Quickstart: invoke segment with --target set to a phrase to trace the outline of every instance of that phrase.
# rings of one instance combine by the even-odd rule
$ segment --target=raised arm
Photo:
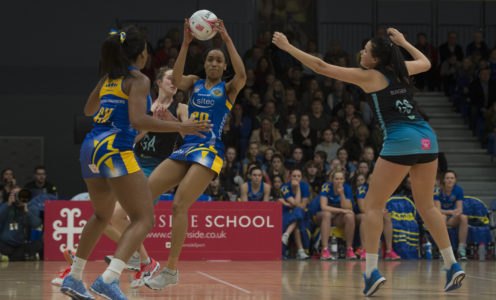
[[[173,75],[172,82],[177,88],[185,91],[189,91],[193,86],[193,84],[200,78],[195,75],[183,75],[184,71],[184,67],[188,51],[189,45],[193,39],[193,35],[189,30],[189,23],[188,19],[184,19],[184,36],[182,45],[175,63],[173,69]]]
[[[245,68],[243,62],[234,45],[229,35],[228,34],[223,22],[221,19],[218,19],[216,23],[215,29],[220,35],[224,42],[225,42],[230,59],[235,73],[234,77],[226,84],[226,88],[228,95],[229,99],[234,102],[240,90],[244,87],[246,80],[246,75]]]
[[[100,106],[100,99],[99,95],[101,88],[107,77],[107,76],[102,77],[96,86],[90,94],[88,98],[84,108],[84,112],[85,116],[92,116],[96,113],[97,113]]]
[[[373,81],[373,76],[371,76],[369,71],[358,68],[349,68],[337,66],[326,63],[321,59],[298,49],[289,43],[285,35],[279,32],[275,32],[272,41],[277,47],[287,52],[316,73],[332,78],[357,85],[361,87],[367,86],[372,79]]]
[[[388,28],[387,32],[392,42],[399,46],[404,48],[413,58],[414,60],[405,62],[409,75],[413,75],[424,72],[430,70],[431,64],[429,60],[422,52],[417,49],[406,40],[401,32],[394,28]]]

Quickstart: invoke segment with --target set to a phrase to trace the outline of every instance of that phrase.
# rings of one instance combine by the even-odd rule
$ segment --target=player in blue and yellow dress
[[[184,39],[173,70],[173,82],[175,86],[182,90],[191,92],[188,107],[189,117],[195,121],[210,120],[213,126],[203,139],[190,135],[185,136],[183,146],[172,154],[153,171],[149,178],[149,184],[154,198],[178,185],[174,198],[172,211],[173,217],[171,245],[167,265],[160,274],[144,282],[148,287],[154,289],[162,289],[167,286],[178,282],[177,264],[181,250],[188,228],[188,210],[192,203],[202,194],[214,177],[220,173],[223,164],[224,154],[224,146],[222,142],[222,132],[228,115],[239,92],[244,86],[246,79],[245,69],[241,58],[238,53],[221,20],[216,21],[214,27],[225,43],[235,73],[233,78],[228,82],[222,81],[223,72],[227,67],[227,58],[221,49],[208,50],[204,64],[206,78],[202,79],[194,75],[183,75],[185,63],[189,45],[194,38],[189,30],[188,20],[184,21]]]
[[[86,261],[110,220],[117,200],[129,215],[131,222],[120,238],[114,257],[105,271],[91,286],[91,291],[110,299],[127,299],[120,290],[119,277],[129,258],[153,227],[153,202],[146,178],[136,160],[133,150],[133,144],[137,133],[135,129],[163,132],[181,131],[185,134],[198,134],[198,130],[208,130],[207,123],[182,123],[161,121],[145,115],[150,106],[149,79],[138,70],[144,67],[147,57],[146,41],[137,29],[133,25],[120,32],[112,31],[101,47],[101,59],[100,63],[102,78],[90,95],[84,109],[85,115],[93,117],[93,129],[86,137],[81,148],[80,159],[83,176],[95,211],[83,229],[76,254],[69,275],[65,277],[60,290],[75,299],[95,299],[87,292],[81,279]]]
[[[417,209],[441,251],[447,272],[445,291],[453,290],[460,287],[465,274],[455,259],[444,220],[439,210],[435,207],[433,199],[433,189],[435,182],[438,162],[437,158],[438,148],[436,136],[431,128],[418,112],[412,94],[410,76],[427,71],[431,64],[427,57],[407,41],[401,32],[393,28],[387,29],[388,37],[378,36],[368,41],[361,52],[360,65],[364,68],[347,68],[326,63],[320,59],[304,52],[291,45],[284,34],[275,31],[273,38],[273,43],[319,74],[357,85],[368,95],[377,121],[381,126],[384,137],[383,147],[374,169],[369,191],[366,196],[365,236],[366,258],[366,270],[364,275],[365,287],[363,292],[367,297],[373,294],[385,283],[385,279],[377,269],[379,242],[382,230],[383,213],[387,200],[400,184],[405,176],[410,172],[413,195]],[[400,46],[412,56],[413,61],[405,61]]]
[[[270,194],[271,190],[270,186],[262,181],[263,175],[263,171],[260,167],[256,166],[249,169],[250,176],[248,181],[242,184],[240,192],[240,197],[241,201],[245,202],[250,201],[255,201],[262,202],[260,201],[268,202],[270,198]],[[255,193],[255,188],[257,190]]]
[[[466,260],[466,243],[468,231],[468,219],[467,215],[463,214],[463,204],[464,196],[463,189],[456,184],[456,173],[451,170],[447,170],[444,174],[439,188],[435,190],[434,195],[435,204],[441,212],[445,218],[447,226],[454,227],[458,227],[458,238],[459,242],[457,252],[460,260]]]

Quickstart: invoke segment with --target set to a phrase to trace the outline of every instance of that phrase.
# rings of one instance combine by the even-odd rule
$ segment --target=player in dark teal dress
[[[184,39],[173,70],[173,84],[179,89],[191,92],[188,107],[189,118],[196,121],[209,120],[213,126],[210,131],[200,138],[192,135],[185,135],[183,146],[173,153],[153,171],[149,178],[149,184],[154,198],[177,185],[172,211],[173,217],[171,245],[167,266],[160,274],[144,282],[151,289],[162,289],[169,285],[177,284],[178,280],[177,265],[182,246],[188,229],[188,210],[192,203],[202,194],[214,177],[220,173],[223,164],[224,154],[224,146],[222,142],[222,133],[226,120],[239,92],[244,86],[246,79],[245,69],[241,58],[238,53],[221,20],[216,21],[214,27],[225,43],[235,73],[233,78],[227,82],[222,80],[223,73],[227,66],[227,57],[221,49],[211,49],[207,53],[204,65],[206,79],[201,79],[195,75],[183,75],[185,63],[189,45],[193,38],[189,29],[188,20],[184,21]]]
[[[383,131],[384,139],[382,150],[375,166],[369,190],[366,196],[365,228],[366,234],[365,246],[367,250],[366,257],[366,271],[364,275],[365,287],[363,293],[367,296],[373,295],[386,280],[377,269],[378,250],[380,237],[383,230],[382,218],[387,199],[392,195],[405,176],[410,172],[413,195],[417,209],[434,239],[441,250],[447,272],[445,291],[449,291],[460,287],[465,274],[455,259],[444,220],[439,210],[435,207],[433,199],[433,188],[436,180],[438,145],[434,132],[417,111],[410,86],[409,76],[421,73],[430,69],[431,64],[428,58],[410,44],[398,30],[390,27],[387,31],[389,37],[376,37],[368,41],[361,53],[360,65],[364,68],[347,68],[326,63],[320,59],[304,52],[291,45],[284,34],[275,31],[272,42],[315,72],[335,79],[357,85],[369,96],[370,104]],[[399,47],[403,48],[413,57],[413,61],[405,61]]]

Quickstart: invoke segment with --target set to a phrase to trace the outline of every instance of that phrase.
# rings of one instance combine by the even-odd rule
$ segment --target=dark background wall
[[[97,66],[100,42],[105,38],[110,28],[115,28],[117,20],[148,20],[152,42],[170,26],[182,26],[182,20],[197,9],[206,8],[213,11],[226,22],[228,30],[241,53],[247,50],[256,38],[256,1],[214,0],[176,1],[153,0],[89,1],[21,1],[3,2],[0,23],[3,38],[0,51],[0,169],[9,166],[29,171],[18,172],[18,178],[23,184],[28,179],[31,167],[26,167],[23,161],[32,161],[25,157],[31,155],[48,167],[49,180],[57,184],[62,195],[68,197],[85,190],[80,174],[78,160],[79,145],[75,144],[73,135],[75,117],[80,114],[87,96],[97,81]],[[321,51],[325,52],[330,41],[334,39],[340,40],[349,54],[358,51],[362,40],[371,36],[377,26],[395,26],[409,34],[411,41],[418,31],[424,31],[436,43],[444,41],[449,30],[457,30],[460,34],[461,44],[465,47],[472,37],[472,32],[483,25],[490,48],[496,45],[496,2],[425,0],[409,1],[317,0],[318,39]],[[42,150],[29,143],[25,145],[1,143],[2,137],[42,137]],[[24,151],[16,151],[13,147],[22,147]]]

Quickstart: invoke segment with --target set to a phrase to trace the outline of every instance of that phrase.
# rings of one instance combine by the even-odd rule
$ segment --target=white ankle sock
[[[71,266],[71,270],[69,274],[70,275],[75,279],[78,280],[82,280],[82,273],[86,264],[87,260],[77,257],[75,257]]]
[[[102,278],[105,283],[110,283],[121,275],[122,271],[126,266],[126,263],[121,260],[114,258],[113,258],[111,262],[107,268],[102,275]]]
[[[147,265],[151,263],[151,260],[149,256],[146,260],[140,262],[142,263],[140,264]]]
[[[367,278],[369,278],[370,277],[373,270],[376,269],[377,269],[378,259],[378,254],[371,254],[367,252],[366,255],[366,271],[365,273]]]
[[[449,248],[442,249],[441,252],[444,261],[445,267],[445,268],[449,270],[450,269],[452,264],[456,262],[456,260],[453,252],[452,247],[447,247]]]

